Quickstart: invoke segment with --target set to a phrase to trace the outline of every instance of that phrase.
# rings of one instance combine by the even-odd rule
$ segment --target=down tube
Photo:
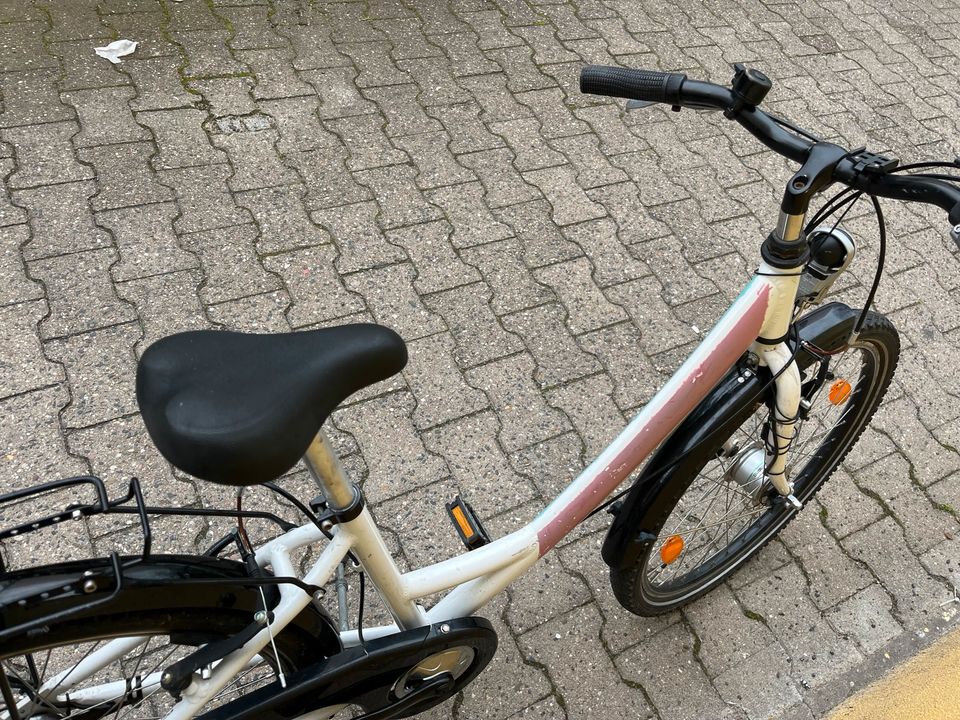
[[[693,353],[607,449],[534,520],[541,556],[554,546],[621,484],[629,475],[709,392],[758,337],[766,315],[771,294],[771,284],[765,276],[756,275]]]

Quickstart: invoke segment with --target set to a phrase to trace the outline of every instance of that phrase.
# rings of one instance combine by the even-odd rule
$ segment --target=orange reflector
[[[468,540],[475,534],[461,507],[455,505],[451,510],[454,519],[464,536],[465,540]]]
[[[660,549],[660,555],[663,563],[668,565],[676,561],[682,552],[684,547],[684,541],[680,535],[673,535],[664,542]]]
[[[839,405],[846,401],[852,389],[850,383],[843,379],[839,379],[834,382],[829,391],[828,397],[831,403],[835,405]]]

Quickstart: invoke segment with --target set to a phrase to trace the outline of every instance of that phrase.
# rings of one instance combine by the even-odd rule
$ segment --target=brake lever
[[[960,250],[960,223],[951,227],[950,232],[950,237]]]
[[[632,99],[627,100],[625,108],[628,112],[633,110],[640,109],[652,106],[658,103],[654,101],[644,101]]]

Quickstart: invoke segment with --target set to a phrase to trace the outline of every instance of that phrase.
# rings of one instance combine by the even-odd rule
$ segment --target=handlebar
[[[787,130],[757,106],[770,88],[770,81],[759,72],[738,66],[733,88],[687,78],[686,74],[593,65],[582,68],[580,82],[581,92],[651,102],[665,103],[677,108],[708,109],[721,110],[728,118],[736,121],[767,147],[785,157],[802,165],[806,162],[815,143]],[[936,205],[948,212],[951,226],[960,226],[960,189],[945,181],[904,175],[894,175],[868,167],[863,167],[851,151],[833,167],[830,181],[838,181],[868,194],[892,199]]]

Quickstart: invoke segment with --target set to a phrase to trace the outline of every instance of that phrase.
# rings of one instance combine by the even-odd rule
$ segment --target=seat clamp
[[[321,526],[326,522],[333,524],[349,522],[357,518],[365,508],[365,501],[361,490],[357,484],[353,483],[351,487],[353,497],[349,505],[341,509],[335,509],[330,507],[322,495],[314,498],[309,502],[309,506],[317,516],[316,520]]]

